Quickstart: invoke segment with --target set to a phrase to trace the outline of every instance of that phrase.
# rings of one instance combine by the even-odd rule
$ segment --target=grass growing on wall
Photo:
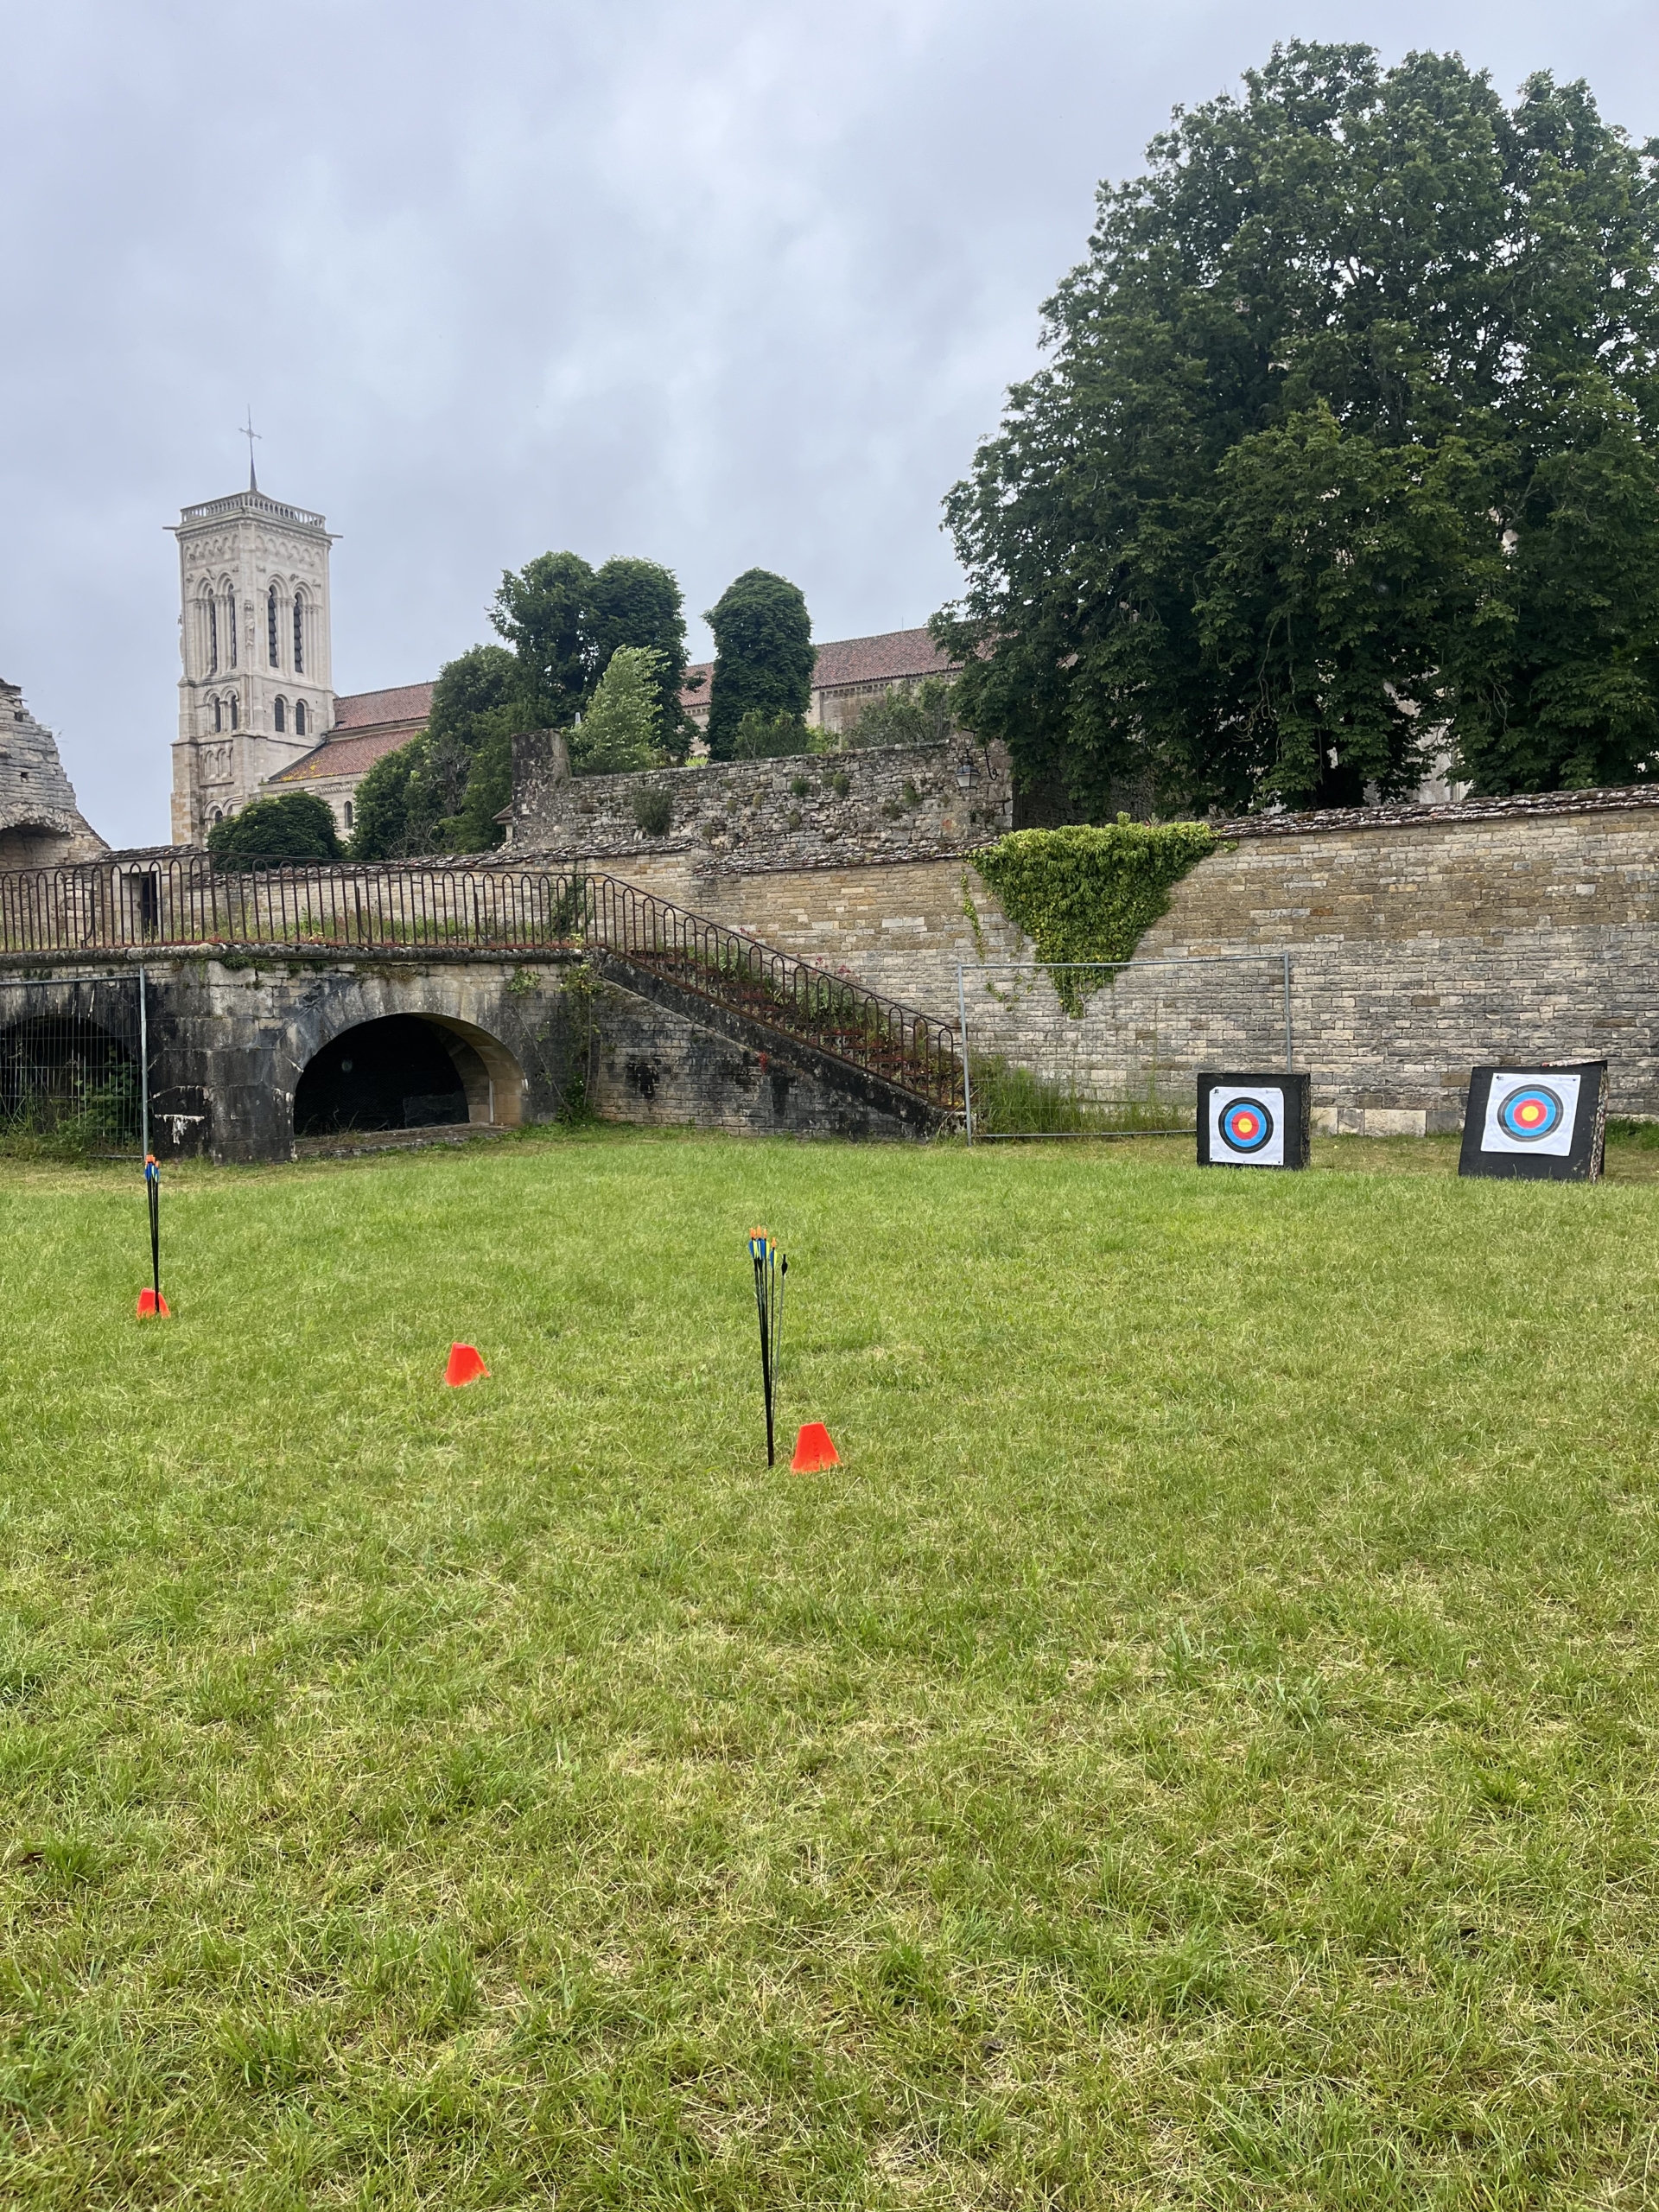
[[[0,1250],[3,1552],[0,1558],[0,2200],[9,2207],[708,2208],[1190,2205],[1217,2212],[1646,2205],[1657,2152],[1651,2015],[1659,1956],[1659,1521],[1650,1320],[1659,1293],[1659,1183],[1570,1187],[1457,1182],[1454,1144],[1318,1142],[1322,1163],[1393,1160],[1408,1174],[1198,1173],[1187,1147],[859,1148],[635,1136],[556,1138],[272,1171],[169,1170],[165,1197],[169,1325],[130,1319],[147,1262],[141,1180],[129,1170],[14,1169]],[[846,1465],[811,1481],[764,1470],[746,1231],[763,1220],[791,1249],[783,1418],[827,1420]],[[451,1336],[478,1342],[494,1379],[451,1395],[437,1381]]]
[[[1034,942],[1039,960],[1046,962],[1122,962],[1129,959],[1145,931],[1167,911],[1172,887],[1217,846],[1214,831],[1199,823],[1144,823],[1122,815],[1116,824],[1017,831],[971,855],[972,863],[1011,921]],[[1096,977],[1057,974],[1054,985],[1069,1013],[1080,1014],[1086,995],[1108,979],[1103,973]]]

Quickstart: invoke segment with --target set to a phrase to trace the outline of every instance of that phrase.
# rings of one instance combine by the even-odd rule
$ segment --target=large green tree
[[[416,738],[375,763],[355,793],[352,853],[356,859],[376,861],[440,853],[485,851],[501,841],[493,817],[508,804],[512,793],[511,743],[514,730],[531,727],[524,705],[521,669],[514,655],[500,645],[479,645],[444,664],[435,684],[427,728]]]
[[[804,718],[810,703],[815,656],[805,598],[798,587],[772,572],[753,568],[735,579],[705,617],[713,630],[716,649],[707,734],[710,755],[717,760],[733,758],[739,729],[747,716]]]
[[[1044,308],[1050,364],[1010,393],[1002,426],[945,502],[967,588],[933,627],[963,669],[957,709],[966,725],[1009,741],[1022,783],[1063,782],[1077,816],[1104,814],[1120,787],[1149,781],[1166,805],[1336,804],[1409,790],[1434,751],[1452,746],[1461,773],[1491,792],[1638,779],[1659,762],[1659,203],[1656,155],[1603,123],[1587,88],[1533,77],[1511,108],[1457,56],[1416,53],[1388,72],[1367,47],[1294,44],[1154,141],[1143,177],[1102,190],[1088,256]]]
[[[619,556],[607,560],[594,572],[592,597],[594,658],[601,682],[620,648],[649,651],[655,657],[651,678],[657,704],[655,746],[673,760],[684,761],[694,727],[683,709],[681,696],[686,675],[687,651],[683,597],[676,577],[667,568],[646,559]]]
[[[526,728],[569,729],[586,708],[618,646],[647,649],[659,657],[654,680],[659,705],[661,743],[673,758],[684,759],[690,729],[679,702],[687,660],[682,595],[673,573],[652,561],[621,556],[609,559],[596,569],[573,551],[537,556],[521,571],[505,574],[493,607],[492,621],[518,663]]]

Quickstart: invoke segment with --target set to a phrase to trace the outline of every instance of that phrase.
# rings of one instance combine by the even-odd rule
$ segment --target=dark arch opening
[[[522,1116],[523,1072],[496,1040],[459,1023],[402,1014],[364,1023],[345,1031],[313,1057],[302,1075],[295,1096],[296,1137],[466,1123],[516,1125]]]
[[[14,1134],[37,1134],[117,1147],[137,1143],[141,1113],[137,1066],[124,1046],[96,1024],[79,1015],[44,1015],[24,1020],[0,1033],[0,1124]]]

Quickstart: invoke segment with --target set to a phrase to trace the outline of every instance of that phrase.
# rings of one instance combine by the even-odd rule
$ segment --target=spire
[[[253,450],[254,441],[263,435],[254,430],[251,419],[251,411],[250,404],[246,425],[238,434],[248,438],[250,454],[250,491],[257,493],[257,487]]]

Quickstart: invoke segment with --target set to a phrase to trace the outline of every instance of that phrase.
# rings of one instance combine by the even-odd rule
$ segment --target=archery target
[[[1489,1090],[1480,1148],[1484,1154],[1503,1153],[1565,1158],[1572,1152],[1578,1115],[1581,1077],[1579,1072],[1555,1069],[1535,1072],[1495,1072]]]
[[[1263,1084],[1243,1087],[1217,1086],[1209,1092],[1210,1163],[1278,1167],[1285,1165],[1285,1101],[1282,1088]]]

